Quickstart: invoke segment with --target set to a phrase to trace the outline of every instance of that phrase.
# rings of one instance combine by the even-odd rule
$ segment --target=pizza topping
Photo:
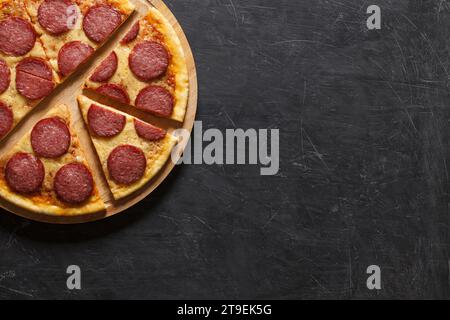
[[[127,44],[133,41],[137,38],[138,35],[140,30],[140,26],[139,21],[137,21],[130,30],[121,41],[121,44]]]
[[[32,75],[23,72],[21,73],[17,73],[16,78],[16,87],[18,92],[23,96],[28,99],[33,100],[38,100],[42,99],[47,96],[51,93],[54,87],[54,83]]]
[[[120,85],[116,84],[105,84],[96,89],[96,93],[97,92],[108,97],[112,99],[120,102],[124,104],[128,104],[130,103],[130,99],[128,94],[124,88]]]
[[[107,164],[109,173],[111,177],[117,184],[130,185],[140,180],[144,175],[146,167],[146,159],[142,150],[137,147],[129,145],[123,145],[115,148],[111,153],[108,158]]]
[[[163,139],[166,135],[166,131],[144,122],[137,119],[134,120],[135,129],[138,135],[142,138],[149,141],[155,141]]]
[[[60,35],[70,30],[71,25],[75,25],[78,16],[75,14],[74,9],[76,9],[76,5],[70,0],[45,0],[40,6],[38,10],[38,20],[41,26],[52,35]]]
[[[31,144],[34,151],[38,156],[46,158],[57,158],[65,154],[69,149],[71,141],[71,136],[68,128],[65,122],[60,117],[53,117],[39,121],[34,127],[31,133]]]
[[[140,91],[136,99],[135,105],[139,109],[149,112],[162,117],[170,117],[173,111],[174,101],[173,97],[169,91],[162,87],[158,86],[148,86]]]
[[[24,58],[16,67],[16,87],[18,92],[25,97],[31,100],[36,100],[44,98],[51,93],[55,86],[53,79],[52,70],[44,60],[39,58]]]
[[[54,180],[54,189],[58,198],[65,203],[74,204],[80,204],[88,200],[92,193],[94,184],[91,172],[89,170],[85,165],[78,163],[72,163],[64,166],[56,173]]]
[[[38,158],[31,154],[27,153],[17,153],[7,162],[5,170],[5,178],[8,186],[16,192],[28,194],[36,192],[40,189],[44,179],[45,173],[44,165],[42,163]]]
[[[129,66],[131,70],[137,78],[143,81],[150,81],[163,75],[167,70],[169,63],[169,54],[163,45],[153,41],[145,41],[136,45],[129,56]]]
[[[109,110],[93,104],[89,109],[88,114],[88,123],[90,128],[97,136],[102,137],[112,137],[117,135],[122,132],[125,126],[126,121],[126,117],[123,115]]]
[[[50,81],[53,81],[53,77],[52,70],[45,60],[38,58],[24,58],[16,67],[17,73],[22,72]]]
[[[13,114],[11,110],[7,105],[0,101],[0,139],[2,139],[11,129],[13,125],[14,119]]]
[[[86,44],[79,41],[74,41],[66,44],[60,49],[58,56],[58,67],[60,72],[63,76],[67,76],[72,73],[75,69],[89,58],[93,54],[94,50],[92,47]]]
[[[0,50],[5,54],[12,56],[22,56],[26,54],[32,50],[35,44],[36,40],[36,34],[33,28],[29,22],[21,18],[17,17],[10,17],[0,22]]]
[[[83,29],[88,38],[93,41],[99,43],[103,42],[117,27],[119,27],[122,21],[121,14],[111,6],[106,4],[102,4],[91,7],[86,14],[83,21]]]
[[[91,81],[98,82],[105,82],[111,79],[115,73],[117,69],[118,65],[118,59],[116,53],[113,51],[100,65],[94,72],[92,76],[90,78]]]
[[[4,60],[0,59],[0,94],[4,93],[8,88],[10,84],[10,77],[11,75],[10,70],[8,66]]]

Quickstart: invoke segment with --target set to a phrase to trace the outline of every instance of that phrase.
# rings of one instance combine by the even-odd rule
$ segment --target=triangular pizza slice
[[[127,196],[139,189],[152,179],[163,167],[171,155],[172,150],[178,139],[163,130],[117,110],[98,103],[84,96],[79,96],[78,100],[80,109],[87,126],[113,196],[117,200]]]
[[[80,215],[98,212],[106,208],[100,196],[80,143],[73,129],[69,110],[64,104],[55,107],[44,117],[33,126],[32,130],[19,140],[6,155],[0,159],[0,196],[18,206],[38,213],[59,216],[69,216]]]
[[[29,17],[23,0],[0,1],[0,140],[4,138],[40,101],[51,93],[59,81],[57,74],[51,67],[39,38]]]
[[[180,41],[171,24],[156,8],[151,8],[147,15],[137,22],[129,31],[125,37],[109,56],[99,65],[89,77],[86,83],[86,87],[110,98],[132,106],[160,117],[168,118],[182,122],[185,116],[189,92],[189,82],[187,66],[184,52]]]
[[[43,43],[45,51],[53,67],[62,79],[74,72],[78,67],[92,55],[94,51],[104,43],[113,33],[131,14],[134,10],[134,6],[129,0],[26,0],[27,10]]]

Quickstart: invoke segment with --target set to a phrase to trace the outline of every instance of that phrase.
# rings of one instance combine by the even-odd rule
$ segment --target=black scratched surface
[[[198,67],[200,94],[198,117],[206,128],[280,128],[281,169],[277,176],[261,177],[256,166],[179,166],[153,195],[126,213],[106,221],[77,226],[53,226],[26,221],[5,212],[0,213],[0,298],[50,299],[121,298],[257,299],[364,298],[450,298],[448,246],[448,173],[450,101],[449,90],[449,46],[450,2],[435,0],[379,0],[370,2],[358,0],[246,0],[167,0],[168,4],[183,26],[192,46]],[[366,27],[366,8],[378,3],[383,13],[383,30],[369,32]],[[374,292],[366,289],[366,268],[374,263],[382,268],[382,291]],[[82,268],[82,291],[66,290],[66,267],[74,263]]]

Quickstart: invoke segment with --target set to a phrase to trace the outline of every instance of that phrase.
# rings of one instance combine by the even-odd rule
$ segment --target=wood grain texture
[[[88,134],[77,105],[76,98],[81,93],[92,96],[96,96],[96,100],[115,106],[120,109],[172,132],[173,130],[182,128],[191,131],[195,120],[198,93],[196,69],[194,59],[188,42],[181,27],[172,13],[162,1],[155,0],[150,3],[145,0],[135,0],[136,12],[118,32],[119,35],[114,36],[91,60],[89,64],[80,69],[75,77],[71,77],[56,92],[46,99],[44,106],[30,116],[11,136],[3,145],[0,150],[7,150],[19,140],[26,132],[32,128],[38,119],[57,103],[63,103],[69,106],[71,110],[75,129],[85,147],[90,166],[93,170],[96,181],[107,208],[105,211],[92,214],[77,216],[55,216],[39,214],[19,207],[2,198],[0,200],[0,207],[18,215],[35,221],[58,224],[76,224],[89,222],[110,217],[129,208],[148,196],[161,184],[176,165],[169,159],[164,168],[145,186],[138,191],[127,197],[118,201],[114,200],[105,179],[93,146]],[[110,53],[132,24],[146,13],[150,5],[155,6],[166,18],[173,27],[180,39],[186,58],[189,77],[189,97],[185,120],[182,124],[173,121],[160,119],[135,110],[136,108],[119,105],[92,93],[81,90],[86,76],[106,55]],[[188,141],[184,141],[178,149],[182,153]]]

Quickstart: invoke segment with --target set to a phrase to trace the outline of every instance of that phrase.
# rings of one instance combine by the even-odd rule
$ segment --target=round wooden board
[[[194,124],[197,107],[198,92],[197,77],[195,63],[189,43],[180,25],[168,7],[160,0],[131,0],[136,6],[136,12],[105,45],[96,52],[95,57],[57,88],[53,94],[42,102],[15,128],[13,132],[0,146],[0,154],[4,154],[8,150],[36,124],[53,106],[62,103],[70,107],[74,128],[86,153],[87,160],[91,168],[100,193],[107,207],[105,211],[89,215],[75,216],[54,216],[39,214],[21,208],[4,199],[0,199],[0,207],[15,214],[28,219],[40,222],[56,224],[76,224],[90,222],[110,217],[124,211],[141,201],[152,193],[167,177],[176,165],[170,159],[157,176],[144,187],[130,196],[118,201],[114,200],[107,184],[100,164],[89,136],[77,104],[76,97],[81,94],[93,97],[101,103],[103,102],[144,120],[166,129],[170,132],[182,128],[191,132]],[[165,119],[157,118],[141,112],[134,108],[117,104],[82,89],[86,77],[114,48],[134,23],[146,13],[150,6],[156,7],[173,26],[181,42],[185,54],[189,76],[189,97],[185,120],[181,123]],[[177,149],[180,157],[189,141],[181,141]]]

